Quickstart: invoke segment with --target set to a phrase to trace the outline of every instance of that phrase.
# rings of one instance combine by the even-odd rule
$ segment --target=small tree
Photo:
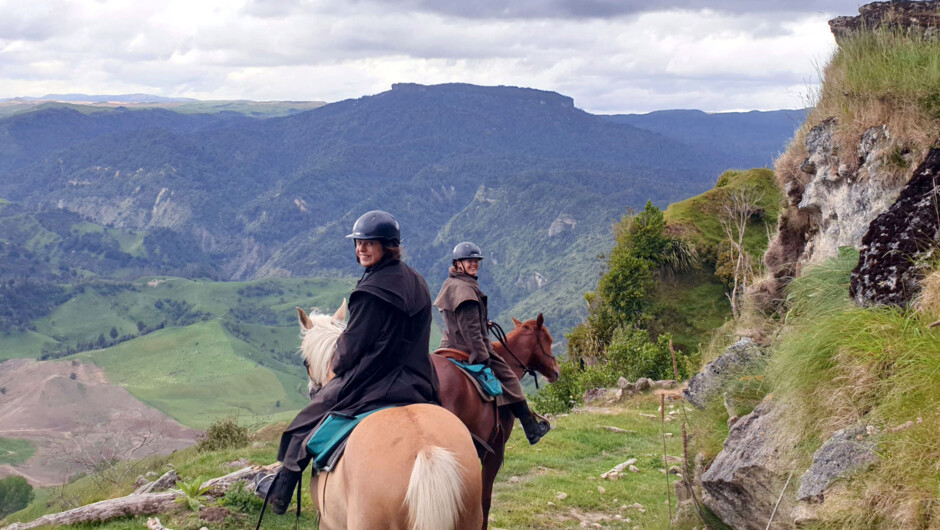
[[[730,291],[727,295],[731,305],[732,315],[736,320],[740,315],[740,300],[746,290],[748,284],[755,274],[755,266],[745,247],[745,236],[750,217],[761,210],[759,204],[764,196],[763,191],[750,187],[743,187],[727,195],[719,207],[719,218],[725,237],[720,249],[716,273],[726,277]]]
[[[109,335],[112,339],[116,339],[118,336],[118,330],[115,328],[117,327],[112,327],[109,333]]]

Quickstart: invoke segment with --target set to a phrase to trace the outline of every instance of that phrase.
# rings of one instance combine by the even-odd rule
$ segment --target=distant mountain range
[[[0,98],[0,102],[12,100],[34,101],[38,100],[53,101],[82,102],[98,103],[109,102],[142,103],[161,103],[184,102],[196,102],[200,100],[189,98],[181,98],[167,97],[137,93],[136,94],[106,95],[66,94],[50,94],[39,97],[31,97],[27,96],[14,98]]]
[[[0,255],[16,255],[0,269],[0,280],[19,282],[31,278],[62,282],[91,277],[126,277],[147,273],[169,273],[218,279],[245,279],[272,276],[346,276],[359,274],[349,243],[343,237],[359,213],[378,207],[395,213],[401,222],[407,259],[427,277],[433,290],[441,284],[453,244],[467,239],[479,242],[488,258],[481,279],[493,302],[493,313],[527,318],[543,310],[555,330],[564,330],[578,320],[584,292],[593,288],[602,265],[597,257],[611,248],[610,224],[649,199],[661,206],[709,190],[722,169],[767,166],[794,133],[801,111],[719,114],[677,110],[643,115],[596,116],[576,108],[571,97],[532,89],[451,84],[431,86],[400,84],[381,94],[324,105],[280,117],[252,117],[251,112],[175,112],[166,108],[113,109],[43,108],[0,118],[0,198]]]

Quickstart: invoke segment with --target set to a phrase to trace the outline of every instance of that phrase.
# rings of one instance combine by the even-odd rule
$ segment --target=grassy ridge
[[[664,216],[671,229],[677,231],[697,244],[707,252],[713,252],[720,242],[726,238],[719,221],[720,206],[728,195],[745,188],[754,189],[760,193],[761,199],[758,204],[764,213],[752,217],[745,234],[745,246],[755,258],[760,258],[767,245],[767,227],[774,228],[781,209],[782,193],[775,183],[773,170],[765,169],[753,169],[745,171],[730,170],[723,173],[719,178],[715,188],[697,196],[670,205],[664,212]]]
[[[676,346],[688,352],[699,351],[706,344],[712,331],[721,326],[732,315],[726,295],[726,287],[715,274],[716,263],[719,258],[719,246],[727,238],[719,222],[720,206],[729,195],[745,189],[755,190],[760,198],[757,205],[760,211],[751,217],[745,232],[744,245],[756,264],[767,247],[768,234],[774,230],[781,210],[782,194],[775,182],[773,171],[766,169],[752,169],[747,171],[731,170],[725,172],[718,178],[715,189],[670,205],[663,214],[667,224],[666,232],[691,241],[697,247],[702,263],[699,269],[673,275],[666,275],[658,281],[653,294],[653,312],[655,319],[649,324],[653,335],[665,332],[671,333]]]

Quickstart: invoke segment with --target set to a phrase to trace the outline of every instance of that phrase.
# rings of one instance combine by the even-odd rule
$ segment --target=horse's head
[[[309,377],[308,390],[310,394],[318,390],[328,381],[334,377],[332,370],[332,358],[337,339],[345,328],[345,322],[347,305],[345,299],[343,303],[333,316],[315,312],[308,316],[299,306],[297,309],[302,341],[300,352]]]
[[[544,324],[544,316],[540,313],[536,319],[521,322],[514,318],[512,320],[515,327],[507,336],[512,352],[525,367],[541,373],[550,383],[556,381],[561,373],[558,362],[551,350],[553,339],[549,331]],[[511,366],[513,362],[510,358],[506,360]]]

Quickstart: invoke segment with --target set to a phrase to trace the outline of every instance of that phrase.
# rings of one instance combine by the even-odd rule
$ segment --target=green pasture
[[[6,464],[17,465],[25,462],[35,453],[35,448],[32,443],[26,440],[4,438],[0,438],[0,464]]]
[[[87,358],[103,368],[111,380],[119,383],[140,400],[164,412],[186,425],[198,428],[205,428],[217,417],[229,415],[254,417],[274,414],[281,408],[300,409],[307,399],[297,391],[304,381],[302,367],[298,367],[296,376],[282,374],[283,381],[271,369],[259,364],[263,357],[249,348],[247,344],[229,336],[218,321],[210,321],[179,328],[161,330],[105,350],[80,354],[79,358]]]
[[[354,287],[352,280],[334,279],[270,279],[251,282],[225,282],[197,281],[179,278],[153,277],[138,280],[132,283],[98,282],[67,287],[71,290],[70,297],[47,316],[34,321],[35,331],[15,332],[0,335],[0,359],[20,357],[39,357],[45,345],[78,346],[82,343],[94,342],[100,335],[109,340],[112,327],[119,336],[139,336],[142,328],[153,329],[164,323],[165,328],[186,325],[199,321],[219,320],[234,324],[250,326],[258,324],[267,329],[253,328],[250,335],[242,338],[268,352],[276,342],[282,355],[297,348],[296,319],[295,307],[335,309]],[[277,341],[270,340],[271,328],[276,328]]]
[[[29,330],[21,332],[0,332],[0,362],[15,358],[38,356],[45,346],[54,346],[58,342],[48,336]]]

